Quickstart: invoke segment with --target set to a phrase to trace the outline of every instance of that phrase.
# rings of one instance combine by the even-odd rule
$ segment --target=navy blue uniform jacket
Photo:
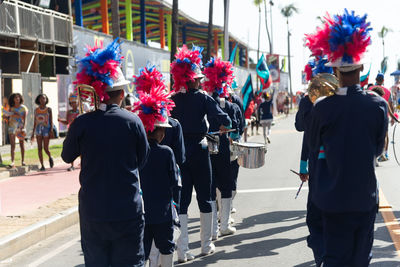
[[[70,163],[81,155],[81,169],[79,178],[81,186],[79,193],[79,215],[90,221],[120,221],[134,219],[143,214],[142,199],[140,194],[139,177],[139,169],[145,165],[149,151],[149,147],[144,127],[139,118],[131,112],[122,109],[115,105],[108,105],[106,111],[97,110],[77,117],[71,125],[63,145],[62,157],[65,162]]]
[[[307,141],[308,139],[308,133],[307,129],[309,128],[310,123],[311,111],[313,107],[313,105],[311,101],[307,95],[300,99],[300,101],[298,111],[297,110],[295,121],[295,126],[296,130],[300,132],[304,132],[303,136],[302,149],[301,156],[301,160],[305,161],[309,160],[309,150]]]
[[[168,123],[173,127],[171,128],[166,128],[165,135],[165,136],[161,143],[162,145],[166,145],[170,147],[174,153],[175,158],[176,162],[178,165],[182,165],[185,160],[185,151],[183,135],[182,128],[179,122],[175,119],[169,117],[168,119]]]
[[[172,209],[171,202],[173,198],[173,191],[180,186],[178,186],[178,179],[175,159],[172,151],[170,147],[164,145],[160,145],[151,139],[150,144],[150,153],[146,165],[140,171],[140,180],[143,194],[145,213],[145,222],[151,224],[158,224],[170,221],[172,220]]]
[[[171,116],[179,121],[181,124],[183,132],[186,151],[186,157],[193,152],[194,145],[199,143],[204,137],[208,130],[206,119],[214,118],[222,125],[227,126],[231,126],[231,121],[228,115],[221,110],[219,106],[212,97],[198,90],[191,89],[185,93],[179,93],[172,96],[172,99],[176,106],[171,112]]]
[[[315,189],[312,195],[313,202],[322,210],[332,212],[371,211],[377,203],[377,185],[375,173],[375,158],[382,153],[388,123],[387,114],[387,105],[382,98],[365,93],[358,84],[344,89],[340,89],[341,93],[324,99],[317,103],[312,110],[309,140],[311,152],[317,153],[322,144],[325,149],[325,158],[319,158],[315,171]]]

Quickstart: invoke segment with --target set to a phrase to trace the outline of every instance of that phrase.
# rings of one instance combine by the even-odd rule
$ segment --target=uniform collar
[[[357,85],[354,85],[347,87],[338,88],[336,92],[336,95],[345,96],[349,94],[352,94],[363,91],[362,90],[361,87],[359,84],[355,84]]]

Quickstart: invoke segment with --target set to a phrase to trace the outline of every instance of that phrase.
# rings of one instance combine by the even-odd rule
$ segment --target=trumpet
[[[100,104],[100,100],[94,88],[91,86],[83,84],[81,84],[76,87],[78,93],[78,97],[79,113],[81,114],[97,110],[98,109]]]
[[[308,95],[312,103],[315,103],[316,100],[321,97],[334,95],[337,90],[339,87],[339,82],[337,78],[337,77],[332,74],[326,73],[319,73],[321,74],[316,75],[311,81],[308,88]]]

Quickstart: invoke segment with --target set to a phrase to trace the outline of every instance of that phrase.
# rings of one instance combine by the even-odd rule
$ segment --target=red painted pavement
[[[39,207],[50,203],[78,192],[80,187],[78,178],[80,169],[76,169],[68,173],[67,168],[71,165],[67,164],[60,164],[51,169],[47,169],[43,172],[32,172],[24,176],[13,177],[6,180],[0,181],[0,216],[13,216],[22,215],[33,211]]]

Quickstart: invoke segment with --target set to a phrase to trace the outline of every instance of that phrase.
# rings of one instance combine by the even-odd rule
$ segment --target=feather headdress
[[[233,67],[231,63],[227,61],[224,61],[220,58],[211,58],[209,62],[205,66],[204,73],[205,77],[205,81],[203,82],[203,86],[204,90],[211,94],[214,92],[218,93],[219,96],[223,96],[227,95],[227,87],[231,87],[233,82]]]
[[[328,62],[328,61],[326,56],[322,57],[314,57],[310,59],[308,63],[305,67],[304,71],[306,74],[306,80],[309,81],[318,74],[321,73],[328,73],[332,74],[334,70],[330,67],[325,66]]]
[[[174,80],[173,90],[179,91],[183,88],[188,91],[187,82],[196,80],[194,79],[204,77],[201,73],[202,61],[202,55],[203,47],[193,46],[192,50],[189,50],[186,45],[184,45],[179,49],[175,55],[175,60],[171,64],[171,74]]]
[[[328,55],[329,65],[335,67],[344,67],[360,65],[360,61],[367,48],[371,43],[371,39],[370,32],[372,29],[369,22],[367,22],[367,15],[362,16],[355,15],[354,11],[349,12],[346,8],[344,14],[334,16],[332,20],[328,15],[325,19],[324,25],[317,29],[316,33],[306,36],[307,43],[314,54],[315,48],[321,48],[323,53]]]
[[[85,57],[79,60],[78,65],[78,70],[74,84],[84,84],[92,86],[95,90],[101,101],[107,100],[109,98],[106,92],[106,88],[111,88],[118,83],[120,85],[128,84],[124,77],[120,68],[122,58],[121,53],[120,45],[117,38],[105,48],[102,48],[102,43],[97,44],[93,47],[87,46],[87,52]]]
[[[163,75],[158,71],[154,65],[152,66],[148,66],[141,69],[140,68],[139,75],[137,76],[133,76],[134,80],[135,88],[138,93],[140,92],[144,92],[149,93],[152,87],[162,87],[166,88],[165,83],[164,85]]]
[[[175,105],[173,101],[169,98],[170,94],[165,91],[165,86],[159,86],[153,85],[148,92],[141,91],[139,94],[139,101],[135,103],[135,108],[134,106],[133,113],[138,111],[138,115],[142,121],[145,128],[147,132],[152,132],[156,126],[167,125],[168,123],[168,116],[170,115],[170,111]]]

